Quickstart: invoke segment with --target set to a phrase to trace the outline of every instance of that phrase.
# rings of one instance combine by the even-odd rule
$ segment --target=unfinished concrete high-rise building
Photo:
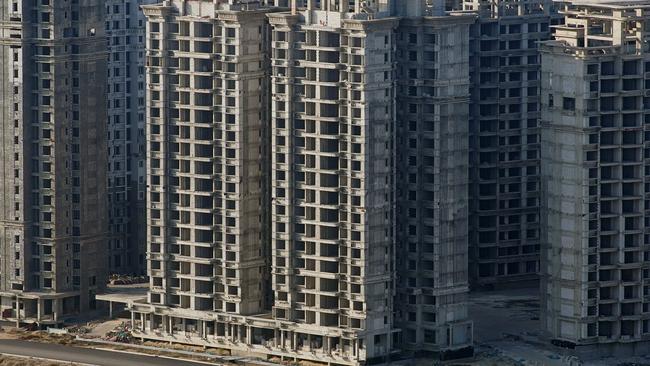
[[[268,87],[268,26],[264,10],[255,2],[226,2],[191,0],[175,0],[142,7],[147,20],[146,28],[147,216],[148,273],[150,277],[149,301],[132,309],[141,321],[143,337],[185,341],[198,344],[224,342],[224,347],[247,351],[258,335],[250,325],[242,322],[244,316],[264,314],[268,299],[268,237],[264,230],[268,223],[267,172]]]
[[[147,17],[148,225],[150,291],[147,303],[131,303],[136,336],[223,348],[231,352],[323,362],[338,365],[358,365],[387,359],[398,350],[439,352],[471,350],[472,329],[467,317],[467,149],[469,26],[473,16],[446,16],[440,8],[427,7],[423,1],[367,3],[360,1],[294,2],[289,10],[276,8],[287,4],[177,0],[142,7]],[[395,307],[395,296],[408,297],[408,302]],[[411,183],[398,185],[397,180],[415,175]],[[417,162],[398,171],[396,164]],[[396,102],[410,107],[398,113]],[[415,230],[396,229],[397,222]],[[412,40],[398,47],[398,39]],[[395,293],[398,282],[405,288]],[[404,241],[396,252],[397,239]]]
[[[565,26],[556,28],[554,40],[542,45],[542,185],[543,201],[542,324],[556,343],[575,347],[597,356],[607,354],[646,353],[650,336],[650,234],[648,230],[650,219],[650,173],[647,166],[650,144],[650,51],[647,46],[650,39],[650,1],[577,1],[564,2],[560,11],[565,17]]]
[[[422,352],[443,352],[443,358],[467,355],[472,343],[472,326],[467,313],[468,275],[468,202],[467,197],[468,165],[469,61],[469,28],[476,16],[466,14],[446,15],[439,9],[425,6],[424,2],[413,2],[400,3],[400,21],[396,36],[397,53],[396,100],[399,107],[396,112],[397,184],[396,268],[398,273],[397,288],[397,324],[401,331],[401,347],[407,350]]]
[[[146,264],[144,260],[146,248],[145,173],[145,86],[144,58],[145,18],[139,5],[157,3],[159,0],[140,0],[136,1],[106,0],[106,31],[108,39],[109,62],[108,67],[107,105],[108,113],[107,123],[108,143],[108,209],[110,234],[108,259],[110,273],[142,273],[146,271]]]
[[[0,311],[2,318],[22,323],[57,324],[72,313],[91,310],[95,307],[95,294],[104,288],[106,276],[106,254],[108,223],[106,212],[106,53],[104,2],[99,0],[65,1],[39,1],[11,0],[0,2],[0,128],[2,132],[2,165],[0,179]]]
[[[485,2],[477,0],[463,0],[463,10],[477,13],[478,19],[471,29],[471,115],[469,132],[470,164],[469,182],[470,218],[469,224],[470,276],[472,285],[478,287],[508,286],[514,284],[535,283],[538,279],[540,244],[540,173],[539,84],[540,62],[538,43],[550,38],[550,25],[561,19],[553,9],[551,0]]]
[[[394,348],[395,338],[394,312],[395,278],[395,196],[394,192],[395,146],[395,30],[399,24],[387,2],[370,5],[362,11],[359,2],[337,1],[316,3],[311,0],[289,12],[271,14],[272,38],[272,247],[273,262],[272,269],[274,295],[273,318],[295,324],[287,332],[291,348],[300,354],[316,348],[336,359],[363,360],[388,357]]]
[[[275,14],[270,19],[273,30],[273,158],[273,215],[272,224],[274,318],[291,320],[299,325],[294,331],[299,343],[310,347],[314,339],[350,357],[364,359],[389,356],[393,346],[394,246],[394,194],[392,190],[394,165],[395,98],[392,86],[394,81],[394,30],[398,24],[390,15],[388,7],[371,9],[376,19],[371,21],[355,7],[351,12],[347,2],[323,3],[318,7],[310,0],[299,12]]]
[[[366,360],[385,357],[396,349],[441,352],[471,347],[472,324],[467,320],[467,202],[466,198],[467,150],[466,140],[468,85],[468,28],[473,16],[446,16],[440,7],[428,6],[421,1],[388,2],[362,7],[360,2],[307,3],[301,10],[270,15],[273,32],[273,190],[273,274],[275,299],[274,318],[298,322],[297,336],[338,348],[341,355]],[[401,299],[397,306],[392,297]]]

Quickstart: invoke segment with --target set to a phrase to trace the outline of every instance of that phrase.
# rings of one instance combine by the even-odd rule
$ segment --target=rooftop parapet
[[[638,54],[650,51],[647,41],[650,35],[650,0],[609,0],[605,1],[583,0],[571,0],[569,1],[556,1],[559,6],[559,12],[564,15],[565,19],[564,25],[555,26],[554,40],[545,43],[543,47],[546,51],[550,47],[562,48],[564,53],[572,53],[577,56],[602,55],[615,53]]]
[[[535,15],[543,15],[551,13],[555,5],[552,0],[524,0],[520,1],[504,0],[464,0],[462,4],[464,11],[476,11],[481,18],[492,18],[517,17]]]
[[[213,16],[215,12],[220,10],[231,11],[253,11],[271,7],[282,6],[278,3],[286,2],[286,0],[165,0],[158,4],[142,5],[141,7],[146,15],[160,15],[165,16],[172,12],[184,15],[206,16],[207,17]]]

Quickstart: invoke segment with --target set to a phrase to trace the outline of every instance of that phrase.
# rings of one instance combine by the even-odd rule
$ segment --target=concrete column
[[[143,313],[140,314],[141,322],[141,329],[143,333],[146,329],[145,324],[145,314]]]
[[[295,331],[293,331],[292,334],[292,350],[297,350],[297,335]]]
[[[109,301],[108,307],[109,309],[109,318],[112,319],[113,315],[113,310],[112,301]]]
[[[344,13],[348,13],[349,11],[349,1],[341,1],[339,5],[340,9],[339,8],[340,12]]]
[[[284,330],[280,330],[280,347],[284,349],[285,347],[285,332]]]
[[[358,339],[354,339],[353,342],[353,356],[357,358],[359,357],[359,346]]]
[[[207,338],[207,326],[206,321],[201,321],[201,333],[203,338]]]
[[[63,299],[54,299],[53,302],[53,318],[55,322],[58,321],[58,314],[63,312]]]
[[[38,322],[40,322],[41,321],[42,303],[43,300],[40,298],[38,298],[37,301],[37,308],[36,317]]]
[[[238,341],[243,341],[243,336],[244,338],[243,331],[243,326],[241,325],[236,325],[237,327],[237,333]]]
[[[327,354],[331,354],[331,345],[332,341],[331,337],[327,336],[325,336],[326,342],[324,342],[324,347],[326,344],[326,352]]]
[[[251,344],[253,343],[252,334],[252,330],[251,326],[246,326],[246,342],[247,344]]]
[[[20,299],[18,298],[16,298],[16,327],[19,327],[20,325]]]
[[[173,333],[173,318],[170,316],[168,316],[168,331],[171,336]]]
[[[226,340],[230,340],[230,326],[232,326],[228,323],[225,323],[224,330],[224,335],[226,339]]]
[[[133,312],[131,312],[131,328],[134,329],[135,327],[135,313]]]
[[[619,21],[613,21],[612,24],[612,32],[613,44],[616,45],[623,45],[624,41],[623,40],[623,23]],[[620,19],[624,17],[621,10],[616,10],[612,12],[614,16],[615,17]]]

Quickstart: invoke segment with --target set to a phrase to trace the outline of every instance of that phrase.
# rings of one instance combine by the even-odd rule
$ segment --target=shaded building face
[[[103,2],[89,1],[82,5],[67,3],[12,1],[0,5],[3,31],[0,53],[6,71],[0,80],[3,95],[0,113],[5,147],[1,188],[3,196],[0,251],[2,308],[12,313],[9,318],[53,324],[61,322],[64,315],[95,308],[94,294],[104,288],[106,275],[105,250],[107,241],[106,190],[106,135],[104,121],[106,117],[106,70]]]

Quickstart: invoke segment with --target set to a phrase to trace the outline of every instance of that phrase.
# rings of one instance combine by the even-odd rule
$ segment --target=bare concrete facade
[[[469,28],[476,18],[472,15],[445,15],[442,11],[422,5],[418,12],[417,5],[406,3],[396,36],[397,74],[396,100],[398,104],[396,130],[397,161],[396,172],[397,202],[396,251],[397,287],[396,324],[401,329],[400,342],[402,348],[416,352],[439,352],[446,354],[469,352],[472,344],[472,326],[467,313],[468,275],[467,211],[469,82]]]
[[[467,149],[469,28],[473,16],[450,16],[421,4],[376,4],[363,8],[360,1],[295,4],[289,11],[276,8],[287,4],[230,3],[176,0],[143,7],[147,19],[148,255],[150,287],[148,302],[130,305],[138,337],[228,349],[231,353],[321,362],[333,365],[358,365],[387,360],[398,351],[419,352],[471,351],[472,327],[467,315]],[[416,190],[420,201],[399,206],[400,188]],[[419,169],[412,186],[398,187],[397,180]],[[399,172],[396,165],[414,155],[420,164]],[[405,128],[410,120],[426,120],[414,132]],[[416,227],[415,234],[396,228],[407,221]],[[401,251],[409,241],[416,249],[408,254],[396,251],[398,239]],[[413,34],[418,41],[399,46],[397,41]],[[406,218],[407,206],[422,212],[411,219]],[[414,137],[418,141],[407,149],[398,144]],[[415,301],[395,307],[404,295]],[[411,68],[429,79],[421,84]],[[400,326],[408,327],[408,346],[403,345],[406,339]],[[398,112],[398,104],[416,107]],[[409,288],[397,292],[398,281]],[[397,98],[402,89],[413,93]]]
[[[470,145],[470,171],[469,175],[470,217],[469,229],[470,261],[469,271],[472,285],[476,287],[492,287],[533,284],[538,280],[540,244],[540,165],[539,90],[540,58],[538,42],[550,39],[551,26],[559,21],[551,0],[486,2],[467,0],[463,2],[463,10],[476,13],[479,17],[471,29],[471,117],[469,133]]]
[[[273,31],[272,77],[273,83],[272,122],[273,128],[272,226],[274,318],[297,322],[301,337],[321,338],[323,344],[336,350],[341,356],[360,360],[387,357],[394,348],[393,300],[394,294],[394,197],[392,187],[394,167],[394,127],[395,100],[393,95],[394,57],[396,19],[386,17],[388,9],[377,9],[376,19],[369,20],[340,2],[338,11],[328,10],[324,3],[320,8],[310,1],[306,7],[290,13],[271,14],[270,21]]]
[[[193,0],[175,1],[143,7],[147,22],[146,56],[147,78],[147,208],[149,296],[146,304],[135,304],[131,310],[138,325],[136,334],[142,337],[225,348],[244,353],[265,353],[268,339],[272,338],[277,325],[269,316],[270,263],[268,233],[263,229],[268,226],[268,128],[269,124],[268,35],[267,11],[252,2],[245,5]]]
[[[644,199],[650,191],[650,180],[647,169],[650,113],[647,98],[650,93],[650,61],[648,17],[649,1],[610,2],[572,1],[562,4],[561,12],[565,17],[565,26],[556,28],[554,40],[545,43],[542,48],[542,118],[543,230],[542,325],[556,342],[590,352],[595,356],[633,353],[646,355],[650,334],[650,253],[648,249],[648,201]]]
[[[144,64],[145,32],[145,17],[139,5],[155,3],[159,0],[126,1],[122,0],[105,0],[108,46],[108,70],[107,101],[108,115],[107,122],[109,163],[108,168],[108,209],[110,234],[108,259],[110,273],[146,273],[146,225],[145,194],[146,189],[145,160],[145,72]]]
[[[103,1],[81,0],[76,2],[11,0],[0,2],[0,123],[2,134],[2,172],[0,176],[0,308],[3,319],[44,324],[59,323],[68,315],[95,308],[95,294],[104,288],[106,276],[107,217],[106,212],[106,150],[104,122],[106,118],[105,92],[106,78],[106,62]]]

